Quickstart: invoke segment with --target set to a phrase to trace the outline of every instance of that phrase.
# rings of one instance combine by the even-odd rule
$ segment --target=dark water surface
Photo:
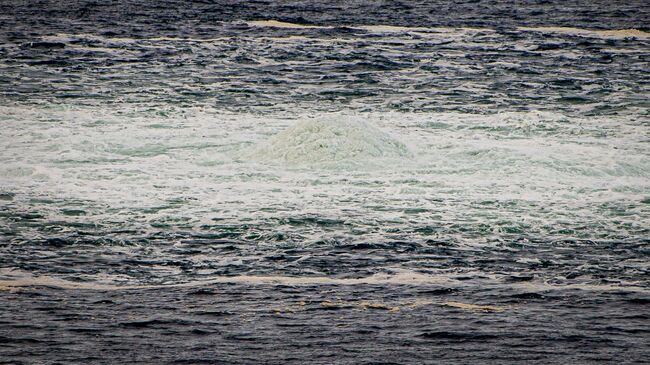
[[[572,290],[549,293],[514,293],[507,290],[484,291],[479,289],[457,291],[430,285],[420,287],[371,285],[352,286],[222,285],[196,288],[103,291],[89,290],[83,291],[33,287],[12,295],[3,294],[4,306],[0,321],[11,324],[11,332],[2,331],[3,357],[17,362],[104,363],[314,363],[320,364],[397,363],[482,363],[486,361],[501,363],[645,363],[648,343],[648,299],[620,291],[595,296]],[[478,298],[502,305],[504,310],[467,310],[439,303],[456,300],[474,302]]]
[[[396,363],[647,363],[650,356],[650,27],[650,8],[643,0],[616,4],[604,1],[326,2],[305,1],[187,2],[0,2],[0,359],[0,363],[225,363],[319,364]]]

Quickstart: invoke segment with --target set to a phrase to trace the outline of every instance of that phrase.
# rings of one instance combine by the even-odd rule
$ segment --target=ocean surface
[[[253,364],[522,364],[641,364],[650,361],[650,9],[646,1],[417,1],[94,1],[0,1],[0,364]]]

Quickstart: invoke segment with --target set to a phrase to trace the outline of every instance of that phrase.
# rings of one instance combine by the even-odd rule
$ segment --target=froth
[[[267,162],[278,162],[296,166],[314,165],[334,167],[352,164],[370,165],[388,159],[409,159],[412,155],[408,148],[402,143],[368,123],[358,120],[347,120],[343,118],[319,119],[302,121],[271,138],[257,147],[252,155],[254,159]]]
[[[646,39],[650,38],[650,33],[635,29],[596,30],[568,27],[553,27],[550,26],[546,27],[520,27],[517,29],[524,31],[531,31],[555,33],[567,34],[586,37],[597,38],[609,38],[616,39],[633,38]]]

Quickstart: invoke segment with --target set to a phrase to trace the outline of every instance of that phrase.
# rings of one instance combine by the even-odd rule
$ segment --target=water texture
[[[4,2],[0,2],[0,351],[0,363],[324,363],[645,363],[650,355],[650,113],[650,9],[642,2],[459,2],[199,2]]]

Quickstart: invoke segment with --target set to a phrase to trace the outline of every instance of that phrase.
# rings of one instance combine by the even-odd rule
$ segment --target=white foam
[[[572,118],[559,114],[534,112],[479,115],[456,113],[347,113],[264,116],[243,114],[223,114],[220,110],[192,109],[154,111],[58,106],[46,107],[0,107],[4,125],[0,137],[4,149],[0,159],[0,183],[3,191],[15,194],[11,204],[26,210],[36,209],[50,220],[78,220],[88,223],[119,222],[146,230],[153,223],[180,223],[196,229],[216,218],[227,223],[258,222],[292,216],[311,215],[341,219],[368,230],[363,240],[385,240],[384,222],[404,228],[425,225],[447,226],[467,221],[491,227],[497,235],[504,222],[527,232],[546,235],[563,220],[578,228],[598,225],[599,229],[582,231],[583,235],[602,233],[629,235],[649,221],[640,200],[650,195],[647,126],[633,117]],[[68,202],[81,202],[86,215],[79,217],[64,216],[60,211]],[[317,229],[299,233],[307,240],[334,237],[341,232],[324,232]],[[612,222],[609,209],[625,203],[627,212]],[[470,245],[483,244],[481,238],[461,237],[457,240]],[[481,201],[493,201],[500,206],[486,214]],[[53,200],[52,204],[29,203],[32,197]],[[415,206],[420,213],[408,213]]]
[[[357,119],[348,119],[343,116],[336,117],[332,116],[298,122],[293,126],[271,138],[254,149],[253,158],[260,161],[271,162],[278,162],[295,166],[314,165],[336,167],[351,164],[362,166],[376,165],[380,163],[386,163],[386,159],[397,159],[402,163],[413,155],[408,148],[402,143],[368,123]]]
[[[501,287],[506,286],[516,290],[537,292],[558,290],[611,291],[618,291],[622,290],[640,293],[650,293],[650,290],[635,282],[622,282],[618,285],[581,283],[569,284],[552,284],[540,281],[528,282],[503,283],[502,275],[488,274],[484,272],[478,272],[426,274],[408,270],[396,270],[392,273],[380,273],[362,278],[337,278],[322,276],[273,276],[253,275],[215,276],[187,282],[164,284],[132,284],[124,281],[125,277],[101,274],[89,281],[72,281],[52,276],[44,275],[37,276],[27,271],[1,268],[0,275],[6,279],[0,279],[0,290],[15,290],[21,288],[35,286],[45,286],[66,289],[89,290],[128,290],[166,288],[182,288],[203,287],[215,284],[272,285],[286,285],[301,286],[320,285],[324,286],[333,285],[355,286],[360,285],[396,285],[425,286],[434,285],[448,287]],[[409,305],[414,306],[434,304],[456,307],[469,310],[498,310],[497,307],[479,306],[467,303],[418,301]],[[474,274],[483,277],[471,282],[456,279],[460,276]]]
[[[547,26],[543,27],[520,27],[517,29],[524,31],[531,31],[547,33],[556,33],[574,35],[586,37],[597,38],[624,39],[627,38],[650,39],[650,33],[635,29],[626,29],[604,30],[590,29],[567,27],[562,27]]]
[[[330,28],[330,27],[307,25],[285,22],[273,20],[264,20],[262,21],[247,21],[246,23],[251,26],[262,27],[288,28],[289,29],[317,29]]]
[[[443,33],[454,33],[458,34],[463,33],[494,32],[494,29],[484,28],[480,28],[458,27],[454,28],[446,27],[420,27],[400,26],[380,24],[372,24],[368,25],[358,24],[353,25],[346,25],[347,28],[364,30],[370,33],[379,34],[417,34],[421,36],[429,34],[432,35]],[[274,20],[265,20],[261,21],[246,21],[246,25],[257,27],[267,27],[289,29],[333,29],[335,26],[322,26],[310,25],[286,22]]]

